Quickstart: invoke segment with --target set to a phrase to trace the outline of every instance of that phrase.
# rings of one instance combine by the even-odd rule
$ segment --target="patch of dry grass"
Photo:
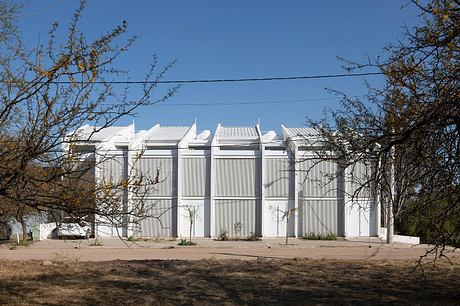
[[[452,266],[445,262],[439,263],[435,270],[425,266],[425,276],[421,275],[420,271],[412,272],[413,262],[314,260],[307,259],[277,260],[260,259],[251,261],[230,260],[168,261],[151,260],[143,261],[81,262],[59,262],[52,265],[45,265],[37,261],[20,262],[0,261],[0,303],[13,304],[124,304],[202,304],[296,304],[306,303],[323,304],[368,304],[399,303],[422,304],[456,304],[460,299],[458,285],[460,281],[460,263],[457,259]]]

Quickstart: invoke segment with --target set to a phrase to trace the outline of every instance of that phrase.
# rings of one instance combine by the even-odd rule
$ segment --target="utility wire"
[[[237,102],[209,103],[210,102],[202,103],[159,103],[154,106],[224,106],[243,105],[266,104],[275,104],[294,103],[314,101],[333,100],[339,100],[342,98],[333,97],[328,98],[306,98],[302,99],[282,100],[277,100],[259,101]]]
[[[318,75],[295,76],[281,77],[272,77],[250,78],[222,79],[208,79],[186,80],[169,80],[147,81],[95,81],[92,83],[99,84],[141,84],[139,85],[148,84],[178,84],[201,83],[229,83],[244,82],[267,81],[279,81],[300,80],[317,79],[340,78],[352,77],[381,75],[384,73],[378,72],[369,72],[367,73],[334,74]],[[70,84],[73,82],[67,81],[53,81],[49,83],[56,84]]]
[[[201,102],[195,103],[189,102],[185,103],[163,102],[154,104],[151,106],[174,106],[172,107],[179,106],[224,106],[243,105],[266,104],[280,104],[297,103],[306,102],[325,101],[340,100],[343,98],[337,97],[320,97],[316,98],[305,98],[285,100],[264,100],[254,101],[232,102]],[[102,103],[102,105],[117,105],[117,103],[111,103]]]

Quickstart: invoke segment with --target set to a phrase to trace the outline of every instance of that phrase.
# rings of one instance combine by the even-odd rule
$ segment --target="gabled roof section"
[[[190,129],[192,127],[188,126],[159,126],[153,130],[146,140],[151,141],[165,140],[170,141],[180,141],[187,133]]]
[[[256,126],[222,126],[220,130],[219,131],[218,137],[220,138],[245,139],[257,139],[259,136],[259,134]]]
[[[305,138],[311,137],[315,137],[319,136],[319,132],[316,130],[312,128],[305,127],[301,128],[288,128],[283,125],[282,124],[283,132],[285,138],[300,137],[307,137]]]
[[[210,130],[205,130],[199,133],[200,134],[195,133],[191,139],[186,139],[185,138],[186,142],[185,144],[189,146],[192,145],[192,146],[197,145],[206,145],[204,146],[211,145],[213,138],[214,135],[213,135]]]
[[[128,127],[126,126],[113,126],[102,128],[100,127],[86,125],[69,134],[70,137],[75,135],[79,141],[89,141],[98,142],[105,141],[115,136],[122,136],[122,131]]]
[[[196,132],[196,128],[195,124],[188,126],[160,126],[160,124],[157,124],[151,128],[147,131],[144,130],[136,133],[135,138],[131,144],[131,148],[137,148],[142,145],[145,144],[149,146],[165,146],[177,145],[185,138],[195,137]]]

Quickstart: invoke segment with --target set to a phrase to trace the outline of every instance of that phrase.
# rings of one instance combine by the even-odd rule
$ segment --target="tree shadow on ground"
[[[111,304],[115,305],[144,304],[195,304],[202,303],[215,304],[219,303],[240,304],[302,304],[306,303],[335,304],[433,303],[438,304],[457,303],[460,299],[458,284],[460,280],[460,266],[457,262],[454,266],[443,265],[425,274],[426,279],[418,273],[409,273],[413,263],[406,262],[400,263],[360,261],[317,260],[302,259],[285,260],[260,259],[248,261],[235,260],[163,261],[156,260],[97,262],[62,262],[51,265],[43,265],[39,262],[1,262],[0,301],[7,304],[31,303],[36,304]]]

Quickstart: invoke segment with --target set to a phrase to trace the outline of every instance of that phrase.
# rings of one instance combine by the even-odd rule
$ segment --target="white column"
[[[267,225],[263,217],[265,209],[266,209],[265,204],[265,174],[266,168],[265,170],[266,165],[265,160],[265,146],[261,141],[260,145],[261,157],[261,174],[260,172],[261,178],[261,201],[260,214],[261,230],[261,234],[263,237],[266,236],[266,227]]]
[[[98,146],[95,146],[95,176],[94,180],[95,186],[99,186],[97,185],[100,184],[100,168],[99,164],[100,160],[98,150]],[[98,222],[98,216],[96,215],[94,215],[94,235],[96,239],[97,239],[99,235]],[[99,203],[95,203],[95,205],[99,205]]]
[[[216,176],[215,169],[216,168],[215,163],[215,148],[212,144],[210,151],[210,167],[209,171],[210,179],[210,205],[209,210],[210,208],[210,215],[209,213],[210,218],[209,222],[210,230],[210,235],[212,238],[215,234],[215,202],[214,198],[215,192],[215,180]]]
[[[179,237],[181,232],[180,215],[181,210],[180,208],[182,205],[181,201],[182,189],[181,176],[182,178],[183,167],[182,152],[184,148],[178,145],[177,150],[177,166],[176,164],[177,169],[176,180],[175,185],[176,183],[176,193],[177,191],[176,198],[176,236]]]
[[[343,167],[343,195],[344,207],[343,211],[344,217],[343,223],[344,227],[344,237],[348,237],[349,236],[348,221],[351,207],[350,206],[348,193],[350,189],[348,185],[349,185],[350,182],[348,172],[349,167],[344,166],[346,167]]]
[[[378,183],[374,181],[372,187],[373,192],[371,201],[372,201],[371,219],[370,226],[371,226],[370,233],[371,236],[379,236],[380,223],[381,215],[381,210],[380,212],[381,206],[380,191],[378,190],[379,186],[379,184]],[[377,163],[376,168],[372,169],[374,177],[378,177],[378,171],[380,171],[380,159]]]
[[[395,182],[394,176],[395,174],[394,164],[395,150],[394,145],[390,150],[390,163],[391,161],[389,177],[390,193],[388,198],[387,207],[387,232],[386,243],[393,243],[394,222],[393,209],[393,205],[395,198],[394,186]]]
[[[134,178],[133,155],[132,148],[128,146],[128,170],[127,168],[128,174],[128,180],[130,181]],[[133,208],[133,195],[131,191],[130,193],[130,186],[128,186],[128,192],[127,199],[128,211],[131,211]],[[134,224],[132,222],[131,217],[128,217],[128,228],[127,233],[128,237],[132,236],[135,234],[133,228]]]
[[[294,205],[295,211],[294,215],[294,219],[295,237],[299,237],[303,235],[302,230],[300,227],[301,223],[299,222],[299,218],[301,218],[303,212],[301,211],[301,207],[299,204],[299,198],[298,194],[299,190],[299,185],[298,160],[299,162],[298,155],[298,149],[297,145],[294,144],[294,163],[293,167],[294,175]]]

